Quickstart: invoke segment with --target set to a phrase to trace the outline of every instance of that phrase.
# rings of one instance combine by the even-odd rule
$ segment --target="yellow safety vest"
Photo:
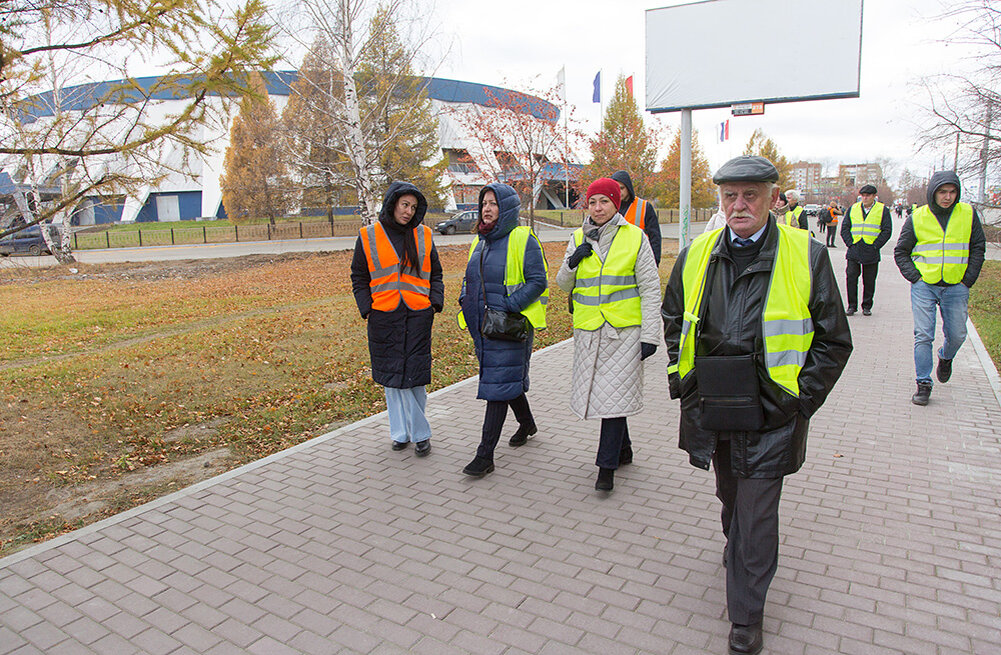
[[[926,204],[914,211],[912,218],[914,232],[917,242],[912,251],[911,257],[926,284],[934,284],[943,281],[950,285],[961,282],[967,268],[973,216],[973,207],[966,203],[957,203],[951,212],[946,231]]]
[[[508,237],[504,279],[507,294],[509,295],[525,284],[524,267],[524,259],[529,237],[534,238],[538,244],[538,238],[528,226],[518,226],[511,231]],[[546,305],[548,304],[549,290],[547,285],[540,297],[521,312],[536,329],[542,329],[546,327]],[[467,262],[471,260],[475,249],[479,241],[479,235],[474,237],[470,247]],[[465,329],[467,324],[461,309],[457,317],[460,328]],[[544,251],[539,243],[543,258],[544,268],[548,277],[548,264],[546,260]]]
[[[799,218],[803,211],[802,206],[798,206],[793,210],[787,211],[785,215],[785,221],[786,225],[793,227],[799,228]]]
[[[863,216],[862,202],[858,202],[852,205],[849,211],[849,217],[851,221],[851,232],[853,244],[863,240],[866,244],[873,244],[881,232],[881,224],[884,207],[883,203],[875,202],[867,215]]]
[[[594,251],[580,262],[575,270],[576,278],[572,294],[573,304],[573,328],[591,331],[597,330],[606,322],[617,328],[641,325],[642,319],[641,301],[635,273],[636,260],[645,235],[640,228],[627,223],[618,227],[604,262]],[[584,242],[583,228],[578,228],[573,234],[574,243],[578,246]]]
[[[785,391],[795,397],[799,396],[798,376],[805,362],[814,335],[813,322],[808,308],[812,279],[809,258],[810,237],[807,232],[777,223],[779,241],[762,318],[765,366],[770,378]],[[678,373],[683,380],[693,371],[697,344],[691,329],[701,320],[706,279],[711,254],[726,228],[720,228],[697,237],[689,248],[682,275],[684,299],[684,312],[679,347],[679,362],[668,367],[668,373]]]

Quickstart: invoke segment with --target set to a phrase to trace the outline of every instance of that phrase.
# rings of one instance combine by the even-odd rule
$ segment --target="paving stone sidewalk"
[[[541,430],[525,447],[514,450],[500,443],[495,473],[476,481],[461,474],[478,441],[484,403],[475,399],[475,380],[433,393],[429,401],[435,451],[426,459],[391,451],[384,413],[132,511],[0,560],[0,653],[205,654],[239,653],[616,654],[725,653],[727,631],[719,520],[711,473],[692,468],[676,445],[677,403],[667,400],[663,351],[647,361],[646,410],[630,420],[636,461],[620,470],[610,496],[593,491],[598,423],[575,420],[567,408],[572,344],[564,343],[535,354],[530,397]],[[781,562],[765,608],[766,654],[1001,654],[1001,388],[974,335],[956,358],[953,381],[935,387],[929,407],[914,407],[910,309],[906,284],[885,256],[872,317],[851,317],[856,349],[843,378],[812,424],[807,465],[785,483],[781,509]],[[843,280],[843,249],[831,252],[835,267]]]

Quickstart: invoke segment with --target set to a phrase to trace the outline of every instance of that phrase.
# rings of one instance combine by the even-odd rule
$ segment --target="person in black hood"
[[[422,224],[427,208],[427,200],[413,184],[397,181],[391,184],[386,192],[378,222],[361,228],[355,248],[351,271],[353,293],[362,318],[367,320],[367,330],[373,380],[385,388],[393,451],[403,450],[412,440],[418,457],[429,455],[431,430],[425,415],[426,386],[431,380],[431,333],[434,314],[443,310],[444,290],[442,270],[430,228]]]
[[[619,212],[628,222],[641,228],[647,236],[657,265],[660,263],[662,251],[662,239],[658,216],[652,202],[636,197],[632,181],[628,171],[620,170],[612,173],[611,178],[619,184],[620,192],[620,205]]]
[[[986,240],[977,210],[967,203],[959,202],[961,186],[958,176],[952,170],[933,173],[928,188],[927,205],[917,208],[904,224],[894,250],[894,260],[901,273],[911,284],[911,301],[914,320],[914,355],[917,389],[911,400],[916,405],[928,405],[933,384],[931,379],[933,342],[935,335],[936,307],[941,314],[945,340],[938,352],[937,380],[945,384],[951,377],[953,360],[965,339],[969,291],[979,276],[986,253]]]

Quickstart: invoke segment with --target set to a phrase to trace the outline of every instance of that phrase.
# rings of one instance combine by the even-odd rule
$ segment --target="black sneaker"
[[[930,395],[932,390],[932,384],[929,382],[917,382],[917,391],[912,397],[912,403],[916,405],[924,406],[929,404]]]
[[[846,310],[846,315],[848,316],[852,316],[856,313],[856,309],[850,308]]]
[[[950,380],[952,373],[952,366],[953,360],[940,358],[937,365],[936,376],[939,382],[944,383],[948,382]]]
[[[509,444],[510,447],[519,447],[527,443],[528,437],[537,433],[537,427],[534,423],[529,427],[520,424],[516,432],[510,437]]]
[[[430,439],[426,439],[415,444],[415,453],[417,457],[425,457],[431,452],[431,448]]]
[[[476,456],[471,462],[465,466],[462,472],[467,475],[473,477],[482,477],[491,472],[495,469],[493,461],[484,457]]]
[[[872,314],[871,310],[869,309],[863,309],[862,312],[863,316],[871,316]]]

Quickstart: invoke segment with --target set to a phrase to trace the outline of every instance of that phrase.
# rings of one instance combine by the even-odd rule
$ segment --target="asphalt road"
[[[315,238],[250,242],[204,244],[80,250],[73,253],[79,262],[89,264],[222,258],[237,257],[250,254],[279,254],[295,252],[311,252],[349,250],[354,248],[355,237]],[[38,257],[23,256],[0,258],[0,268],[23,266],[34,267],[52,266],[57,263],[54,257],[46,255]],[[539,225],[537,232],[542,241],[567,241],[572,228],[551,228]],[[441,245],[470,243],[472,235],[462,234],[446,236],[435,234],[435,243]],[[662,224],[662,233],[665,239],[677,239],[678,224]],[[701,233],[704,223],[692,223],[691,234],[696,235]]]

